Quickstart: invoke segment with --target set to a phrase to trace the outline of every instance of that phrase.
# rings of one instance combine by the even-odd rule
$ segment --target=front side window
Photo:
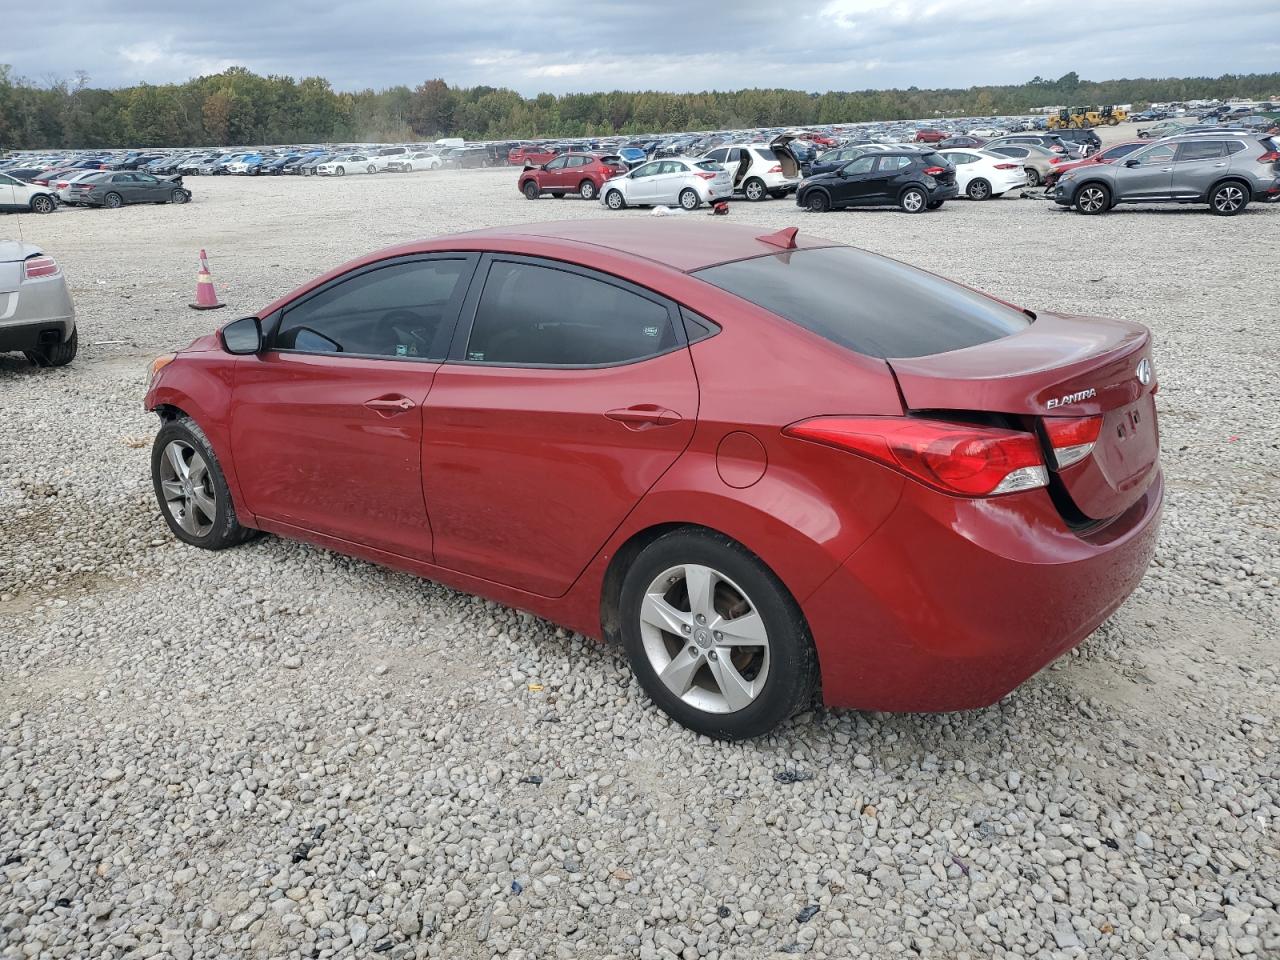
[[[274,339],[275,349],[388,357],[443,359],[453,327],[453,315],[472,261],[459,257],[403,262],[364,272],[330,287],[286,311]]]
[[[496,260],[491,266],[477,308],[466,350],[466,360],[494,364],[577,366],[627,363],[664,353],[679,344],[666,306],[609,282],[552,267]]]
[[[635,179],[645,178],[656,175],[659,171],[661,167],[661,162],[650,162],[639,167],[632,172],[631,176]]]
[[[844,168],[845,175],[863,174],[871,172],[876,159],[874,156],[864,156],[847,164]]]
[[[1153,165],[1171,162],[1175,153],[1175,146],[1166,144],[1152,147],[1138,154],[1133,158],[1143,165]]]
[[[565,158],[561,157],[549,161],[544,168],[550,170],[558,170],[564,168],[567,162]]]

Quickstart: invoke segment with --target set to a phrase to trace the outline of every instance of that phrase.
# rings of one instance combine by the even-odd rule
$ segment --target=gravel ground
[[[192,179],[193,204],[22,218],[21,230],[64,262],[79,309],[83,353],[69,369],[36,371],[14,356],[0,359],[0,958],[491,957],[743,958],[797,953],[836,958],[1280,957],[1280,668],[1277,641],[1280,364],[1268,267],[1280,260],[1280,206],[1217,219],[1200,208],[1120,209],[1102,218],[1080,218],[1043,201],[955,202],[921,217],[886,211],[802,215],[791,202],[737,203],[728,219],[770,230],[789,225],[895,256],[1026,304],[1139,319],[1154,329],[1169,498],[1157,561],[1133,598],[1078,650],[989,710],[938,716],[811,712],[767,740],[730,746],[693,737],[646,704],[618,653],[504,607],[275,537],[215,555],[184,547],[168,535],[150,495],[147,454],[156,423],[140,409],[148,358],[249,311],[341,260],[410,237],[526,220],[610,215],[596,203],[519,197],[513,170],[324,179]],[[205,246],[228,311],[190,312],[198,247]]]

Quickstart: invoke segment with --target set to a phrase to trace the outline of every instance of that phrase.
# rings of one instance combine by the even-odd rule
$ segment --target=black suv
[[[851,206],[896,205],[910,214],[938,208],[947,200],[958,196],[954,167],[944,157],[930,149],[895,148],[891,151],[866,153],[831,171],[809,177],[801,182],[796,192],[797,204],[817,213]]]
[[[1066,128],[1053,131],[1054,135],[1063,141],[1081,144],[1085,149],[1085,156],[1090,155],[1100,150],[1102,145],[1101,140],[1095,130],[1089,129]]]

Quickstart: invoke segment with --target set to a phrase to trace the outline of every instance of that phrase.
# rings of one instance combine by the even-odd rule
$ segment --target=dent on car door
[[[443,254],[426,257],[412,257],[358,269],[294,303],[268,322],[266,349],[237,361],[230,437],[236,472],[247,506],[259,519],[426,562],[432,559],[432,537],[421,485],[422,407],[451,340],[459,308],[479,257],[474,254]]]
[[[637,503],[687,446],[695,425],[699,391],[675,307],[662,298],[622,280],[530,258],[493,254],[483,262],[467,299],[449,360],[438,370],[424,415],[423,477],[439,565],[543,596],[562,596]]]

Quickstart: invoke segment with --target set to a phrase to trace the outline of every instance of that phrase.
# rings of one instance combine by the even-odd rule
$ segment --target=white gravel
[[[1280,374],[1272,268],[1280,259],[1280,206],[1217,219],[1200,208],[1120,209],[1103,218],[1076,217],[1040,200],[955,203],[920,217],[886,211],[801,215],[791,202],[736,203],[728,220],[772,230],[789,224],[911,261],[1025,304],[1140,319],[1155,330],[1168,502],[1157,563],[1132,599],[1080,649],[989,710],[942,716],[809,713],[768,740],[732,746],[694,738],[646,704],[620,656],[523,614],[352,560],[270,537],[215,555],[178,545],[158,518],[147,475],[153,420],[140,409],[147,361],[347,258],[401,239],[513,221],[611,215],[592,202],[521,199],[511,170],[326,179],[191,179],[193,204],[23,218],[22,231],[64,262],[79,309],[82,356],[67,370],[32,370],[17,356],[0,359],[0,958],[280,957],[739,958],[801,953],[836,958],[1280,957],[1280,710],[1277,623]],[[201,245],[230,308],[211,315],[188,310]]]

